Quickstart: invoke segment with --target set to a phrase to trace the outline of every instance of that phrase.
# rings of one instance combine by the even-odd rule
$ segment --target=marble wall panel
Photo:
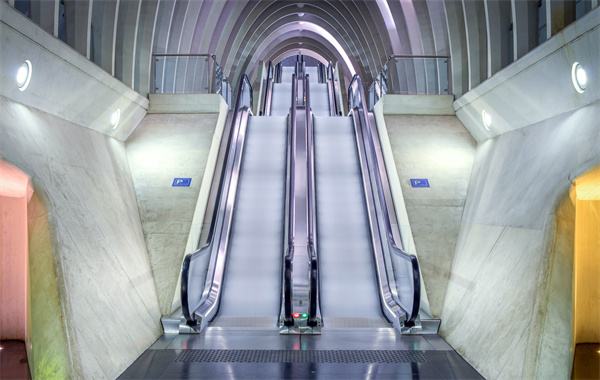
[[[130,164],[144,235],[148,250],[162,314],[169,315],[174,311],[173,301],[180,288],[178,281],[182,262],[188,240],[213,138],[219,117],[218,112],[209,114],[148,114],[126,143],[128,159]],[[172,187],[174,178],[192,178],[190,187]]]
[[[4,116],[0,122],[0,156],[31,176],[38,192],[44,192],[50,216],[50,231],[56,266],[56,274],[68,339],[71,370],[75,378],[115,378],[141,354],[161,333],[159,304],[146,247],[124,144],[115,139],[0,96],[0,108]]]
[[[543,235],[542,231],[512,228],[507,228],[494,246],[464,295],[459,302],[461,306],[450,315],[445,308],[442,314],[443,326],[442,334],[456,350],[460,352],[487,378],[495,378],[505,366],[514,348],[528,331],[537,292],[537,270],[539,270],[540,252],[543,247]]]

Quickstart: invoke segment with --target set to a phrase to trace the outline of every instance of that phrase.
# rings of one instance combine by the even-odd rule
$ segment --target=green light
[[[308,318],[308,314],[307,313],[303,313],[302,316],[304,318]]]

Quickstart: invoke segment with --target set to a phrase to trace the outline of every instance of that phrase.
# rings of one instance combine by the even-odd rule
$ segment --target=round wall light
[[[572,81],[575,88],[578,93],[582,93],[586,90],[587,84],[587,76],[585,71],[579,62],[575,62],[572,66]]]
[[[112,129],[116,129],[119,123],[120,119],[120,109],[118,109],[112,114],[111,119]]]
[[[489,115],[484,109],[482,112],[482,120],[485,128],[489,131],[492,120],[490,113]]]
[[[16,79],[18,87],[20,91],[25,91],[27,88],[30,82],[32,74],[32,66],[31,61],[27,60],[22,63],[17,72]]]

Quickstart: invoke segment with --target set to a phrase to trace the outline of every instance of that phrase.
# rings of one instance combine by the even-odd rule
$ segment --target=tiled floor
[[[334,379],[483,379],[480,375],[438,335],[403,336],[388,328],[341,329],[325,328],[320,336],[279,335],[275,329],[219,328],[210,328],[199,335],[164,335],[129,368],[121,375],[120,379]]]

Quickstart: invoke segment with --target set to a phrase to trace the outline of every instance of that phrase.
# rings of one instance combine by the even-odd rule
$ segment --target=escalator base
[[[120,379],[322,379],[472,379],[483,379],[456,351],[437,335],[405,336],[391,328],[364,328],[356,330],[323,327],[323,335],[279,335],[278,329],[218,328],[210,327],[200,335],[164,335],[129,368],[121,375]]]

